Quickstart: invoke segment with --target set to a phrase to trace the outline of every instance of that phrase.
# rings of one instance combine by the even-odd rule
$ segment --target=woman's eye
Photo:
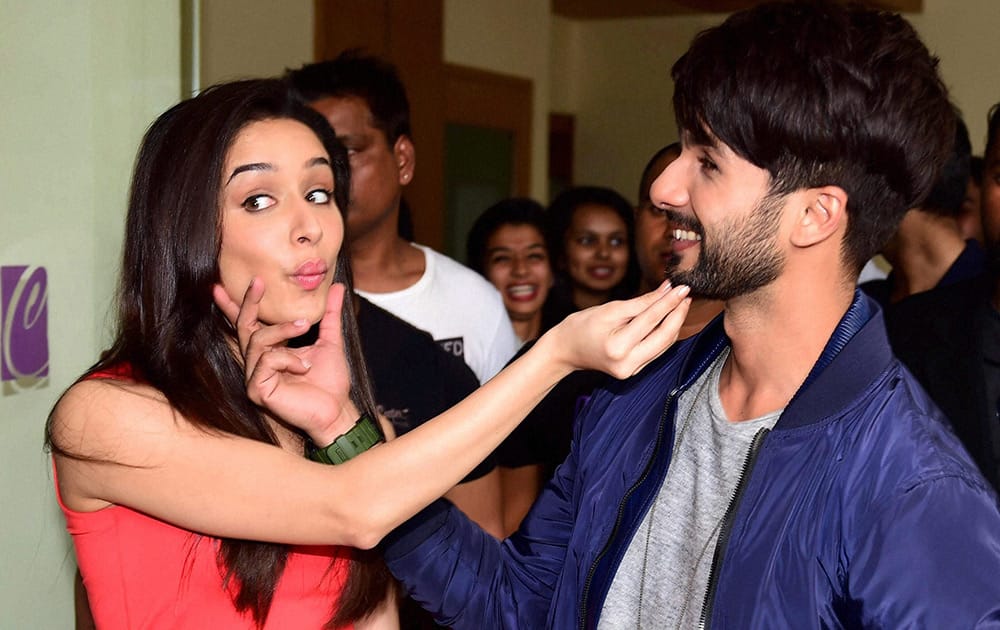
[[[609,240],[609,244],[613,247],[623,247],[626,243],[626,239],[622,237],[613,237]]]
[[[528,259],[534,262],[547,262],[548,257],[547,254],[541,253],[533,253],[528,255]]]
[[[274,199],[268,195],[264,194],[260,194],[256,195],[253,195],[245,199],[241,205],[247,210],[253,212],[257,212],[272,207],[276,203]]]
[[[309,192],[306,196],[307,200],[313,203],[320,204],[326,204],[330,203],[332,196],[332,191],[322,189],[318,189]]]
[[[699,158],[699,162],[701,166],[703,171],[719,171],[717,164],[712,160],[707,157],[703,156]]]
[[[496,265],[509,263],[511,257],[504,255],[495,256],[489,260],[490,265]]]

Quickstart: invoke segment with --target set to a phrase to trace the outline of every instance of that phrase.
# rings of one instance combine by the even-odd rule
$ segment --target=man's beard
[[[767,195],[744,217],[725,220],[712,230],[713,236],[707,235],[700,223],[688,217],[668,212],[671,221],[702,236],[697,262],[690,270],[677,270],[682,256],[673,253],[665,272],[674,285],[686,284],[690,287],[692,295],[709,299],[727,300],[744,295],[769,284],[778,278],[784,267],[785,258],[776,246],[775,239],[779,225],[785,195]]]

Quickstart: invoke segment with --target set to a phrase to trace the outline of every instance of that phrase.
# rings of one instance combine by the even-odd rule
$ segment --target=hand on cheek
[[[342,284],[333,285],[327,295],[326,306],[319,328],[319,336],[313,345],[296,348],[286,347],[289,340],[305,333],[311,325],[304,319],[273,325],[264,324],[258,318],[259,305],[264,293],[263,281],[255,277],[251,282],[241,304],[237,305],[219,284],[212,289],[215,303],[235,326],[247,384],[247,395],[254,402],[283,420],[306,431],[317,445],[329,443],[353,424],[359,414],[350,397],[350,371],[347,363],[341,326],[341,316],[345,290]]]

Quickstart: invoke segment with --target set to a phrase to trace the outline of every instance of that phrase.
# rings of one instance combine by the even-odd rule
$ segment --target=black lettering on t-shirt
[[[436,341],[445,351],[454,356],[464,359],[464,344],[463,337],[455,337],[455,338],[436,340]]]

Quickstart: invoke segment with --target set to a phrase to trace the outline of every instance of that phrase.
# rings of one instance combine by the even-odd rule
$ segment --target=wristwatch
[[[314,461],[326,464],[334,465],[343,463],[384,440],[374,421],[368,414],[363,413],[354,426],[349,430],[337,438],[329,445],[323,448],[313,447],[309,453],[309,458]]]

